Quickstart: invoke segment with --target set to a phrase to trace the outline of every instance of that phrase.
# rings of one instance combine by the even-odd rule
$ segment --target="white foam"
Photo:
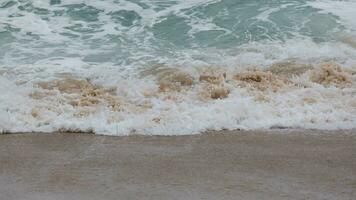
[[[246,88],[233,87],[228,98],[219,100],[201,101],[196,97],[199,87],[194,88],[188,92],[176,93],[178,100],[168,100],[162,96],[155,96],[147,97],[143,94],[147,91],[156,91],[158,86],[150,77],[142,78],[121,78],[114,75],[120,72],[115,72],[107,68],[88,68],[74,71],[59,67],[55,68],[39,68],[38,64],[31,70],[31,66],[26,66],[22,69],[11,69],[0,77],[0,91],[2,92],[0,110],[0,122],[2,131],[16,132],[21,131],[37,131],[52,132],[60,130],[77,131],[93,131],[99,134],[119,135],[136,134],[176,135],[193,134],[208,130],[235,129],[264,129],[274,127],[309,128],[333,130],[338,129],[349,129],[356,128],[356,109],[352,103],[356,101],[356,91],[354,87],[341,88],[333,87],[325,87],[318,84],[311,83],[308,78],[300,77],[293,81],[309,86],[305,88],[300,88],[287,91],[268,94],[268,101],[256,101],[255,97]],[[117,86],[118,97],[125,100],[124,111],[113,111],[101,104],[84,109],[93,112],[87,116],[81,117],[75,117],[75,113],[83,109],[64,103],[63,94],[58,93],[40,100],[31,99],[29,94],[35,91],[42,90],[33,85],[36,81],[52,80],[57,72],[71,72],[79,76],[88,77],[96,83],[102,83],[109,86]],[[134,107],[144,102],[150,102],[152,107],[146,110],[137,112]],[[33,117],[31,112],[33,108],[38,108],[40,117]],[[305,102],[305,97],[314,99],[311,105]],[[113,122],[107,122],[112,118],[118,120]]]
[[[320,9],[322,13],[330,13],[335,15],[341,18],[342,22],[345,24],[347,28],[351,28],[352,30],[356,30],[356,1],[352,0],[336,0],[338,1],[330,0],[318,0],[314,1],[309,1],[307,4],[313,7]]]

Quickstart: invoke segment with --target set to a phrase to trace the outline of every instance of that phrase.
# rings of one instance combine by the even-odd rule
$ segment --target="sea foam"
[[[297,128],[332,130],[356,128],[356,89],[355,84],[356,60],[354,12],[356,6],[353,1],[333,1],[327,0],[305,1],[262,1],[209,0],[145,1],[121,0],[115,1],[63,0],[55,2],[34,0],[14,1],[7,0],[0,5],[0,132],[86,132],[113,135],[143,134],[150,135],[174,135],[195,134],[210,130]]]

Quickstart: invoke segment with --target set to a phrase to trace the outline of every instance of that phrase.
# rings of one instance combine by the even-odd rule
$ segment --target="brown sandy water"
[[[38,90],[30,94],[30,98],[40,101],[47,100],[54,102],[60,101],[61,104],[68,104],[81,110],[73,115],[79,117],[84,117],[95,111],[91,108],[102,105],[113,111],[120,111],[129,110],[132,112],[144,111],[151,108],[150,99],[162,98],[171,101],[183,101],[183,97],[194,94],[200,101],[209,101],[227,98],[232,90],[244,88],[249,91],[249,95],[256,97],[256,100],[262,99],[266,99],[275,93],[282,93],[285,91],[304,89],[309,86],[301,85],[294,81],[293,77],[305,74],[311,83],[315,83],[320,84],[326,87],[332,86],[340,88],[349,87],[354,87],[356,77],[354,72],[345,70],[339,65],[335,63],[324,63],[314,68],[311,65],[299,64],[291,62],[276,63],[265,70],[256,70],[252,69],[238,72],[228,72],[218,68],[208,68],[204,70],[200,70],[197,77],[190,74],[177,68],[168,68],[162,67],[143,72],[143,76],[153,76],[157,81],[156,90],[140,91],[149,100],[144,104],[136,104],[131,102],[118,92],[122,86],[118,85],[112,86],[104,86],[95,84],[89,79],[81,79],[70,75],[60,76],[59,78],[49,82],[36,82],[35,86]],[[32,116],[36,118],[39,114],[41,108],[33,108]],[[85,112],[82,108],[87,108]]]
[[[0,200],[45,200],[73,199],[77,200],[118,199],[155,199],[257,199],[284,200],[288,199],[339,200],[353,200],[356,195],[356,135],[354,130],[343,131],[279,130],[266,131],[250,131],[214,132],[190,136],[143,136],[113,137],[82,134],[18,134],[0,135]]]

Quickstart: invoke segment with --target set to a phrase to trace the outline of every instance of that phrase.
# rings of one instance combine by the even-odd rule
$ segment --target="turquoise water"
[[[111,0],[0,0],[0,94],[0,132],[63,131],[93,132],[114,135],[137,134],[192,134],[210,130],[233,129],[267,129],[275,127],[329,129],[345,129],[356,128],[355,86],[356,56],[356,0]],[[241,78],[245,71],[258,78]],[[271,75],[266,72],[272,66],[275,71]]]
[[[320,9],[312,7],[304,1],[286,0],[271,0],[267,1],[259,0],[232,0],[154,1],[145,0],[137,1],[113,1],[109,0],[101,1],[49,1],[39,1],[27,0],[17,1],[7,0],[1,3],[0,10],[2,19],[0,37],[2,62],[31,63],[44,59],[63,57],[80,57],[85,62],[98,62],[109,61],[117,65],[130,63],[143,57],[152,61],[157,56],[164,58],[176,57],[178,53],[187,50],[196,50],[204,52],[208,49],[215,49],[222,50],[233,49],[241,45],[253,42],[280,41],[285,41],[295,38],[308,38],[317,43],[335,40],[346,29],[343,24],[339,23],[339,17],[328,13],[319,13]]]

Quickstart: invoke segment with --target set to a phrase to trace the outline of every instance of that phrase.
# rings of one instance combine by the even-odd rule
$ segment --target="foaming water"
[[[55,79],[47,81],[20,82],[9,84],[10,80],[2,76],[2,90],[14,89],[2,95],[2,130],[11,132],[28,131],[79,131],[118,135],[124,135],[133,133],[144,134],[191,134],[209,130],[234,129],[256,129],[277,127],[330,129],[349,128],[355,128],[356,103],[355,72],[333,63],[324,63],[297,76],[279,72],[251,68],[241,71],[238,67],[234,70],[223,70],[219,68],[196,68],[191,72],[187,72],[174,68],[162,68],[156,72],[137,79],[124,80],[113,85],[103,85],[100,81],[94,82],[88,78],[84,79],[66,74],[57,75]],[[305,65],[301,63],[300,68],[304,70]],[[292,63],[294,68],[299,64]]]
[[[197,133],[209,130],[234,129],[266,129],[275,127],[329,129],[356,129],[356,91],[355,84],[356,60],[354,12],[356,5],[353,1],[333,1],[329,0],[299,1],[287,0],[275,1],[197,0],[158,1],[134,0],[85,1],[54,0],[48,1],[26,0],[7,0],[0,3],[0,117],[0,132],[24,132],[39,131],[43,132],[66,131],[89,132],[114,135],[141,134],[176,135]]]

